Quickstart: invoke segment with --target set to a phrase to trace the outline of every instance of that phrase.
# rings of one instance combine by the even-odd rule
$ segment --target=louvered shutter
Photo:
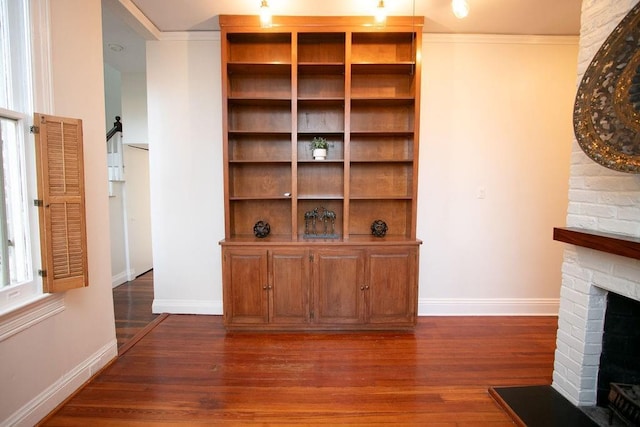
[[[59,292],[88,285],[84,182],[82,121],[78,119],[65,118],[39,114],[35,114],[34,123],[38,128],[35,135],[38,178],[38,196],[42,203],[39,209],[40,236],[43,271],[43,292]]]

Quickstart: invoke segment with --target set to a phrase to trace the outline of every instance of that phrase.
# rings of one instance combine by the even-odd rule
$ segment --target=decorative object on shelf
[[[637,4],[627,15],[607,38],[594,57],[583,77],[576,96],[573,118],[575,136],[580,146],[588,157],[605,167],[622,172],[640,173],[640,48],[640,4]]]
[[[257,221],[253,228],[254,235],[259,238],[264,238],[268,236],[270,232],[270,224],[264,221]]]
[[[335,233],[335,226],[336,216],[335,212],[328,210],[323,207],[319,207],[305,213],[304,217],[305,219],[305,223],[304,238],[336,238],[340,237]]]
[[[379,219],[374,221],[373,222],[371,226],[371,234],[377,237],[384,237],[387,231],[388,231],[388,227],[385,221]]]
[[[328,143],[325,137],[315,137],[310,141],[310,146],[314,160],[325,160],[327,156],[328,147]]]

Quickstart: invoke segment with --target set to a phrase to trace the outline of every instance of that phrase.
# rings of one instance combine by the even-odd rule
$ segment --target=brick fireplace
[[[576,406],[591,406],[596,404],[598,376],[607,297],[609,292],[640,302],[640,260],[574,245],[567,245],[564,256],[558,330],[553,379],[553,387]],[[640,238],[640,176],[612,171],[597,164],[588,158],[574,140],[570,176],[569,201],[567,226],[601,232],[616,233],[634,238]],[[598,49],[624,16],[637,4],[639,0],[583,0],[578,75],[578,83]]]

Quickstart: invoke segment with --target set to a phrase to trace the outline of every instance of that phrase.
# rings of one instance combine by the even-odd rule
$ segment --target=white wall
[[[479,36],[426,36],[424,43],[418,221],[418,237],[425,241],[421,249],[419,306],[420,314],[499,314],[512,313],[557,314],[562,245],[552,240],[552,228],[564,224],[567,202],[568,170],[572,132],[571,119],[575,85],[577,38],[562,38]],[[218,241],[224,237],[220,94],[220,41],[189,41],[186,34],[183,41],[156,41],[147,43],[147,65],[152,220],[156,290],[155,311],[222,314],[221,263]],[[479,189],[485,189],[485,199],[476,198]]]
[[[122,116],[124,140],[126,144],[148,144],[148,138],[147,123],[148,125],[147,112],[146,73],[123,73],[121,77],[122,79]]]
[[[49,2],[51,10],[53,114],[81,118],[83,122],[88,248],[89,287],[65,292],[64,297],[64,311],[34,325],[0,343],[0,424],[32,426],[117,354],[112,301],[109,240],[107,180],[106,151],[104,147],[105,123],[105,102],[103,88],[103,75],[100,0],[57,0]]]
[[[421,314],[557,314],[562,254],[562,245],[552,240],[552,227],[563,225],[566,213],[569,158],[572,134],[572,105],[575,94],[575,79],[578,38],[497,36],[455,36],[426,35],[423,45],[423,76],[418,218],[418,237],[424,241],[421,251],[419,300]]]
[[[147,83],[149,134],[149,151],[154,269],[154,312],[222,313],[221,254],[218,243],[224,236],[221,110],[220,43],[218,36],[215,40],[193,41],[155,41],[147,43]]]
[[[150,203],[149,158],[149,152],[143,149],[124,145],[126,209],[130,266],[133,273],[138,276],[153,268]]]
[[[120,72],[107,64],[104,64],[104,78],[105,82],[104,86],[105,98],[105,125],[107,130],[110,130],[114,125],[116,115],[117,116],[122,116],[122,99],[121,95],[122,79]]]
[[[126,282],[128,277],[125,238],[125,220],[123,207],[124,202],[123,197],[123,183],[113,183],[111,186],[111,193],[109,199],[109,216],[111,251],[111,265],[112,285],[116,286]],[[121,94],[122,82],[121,73],[117,70],[107,64],[104,64],[105,122],[106,129],[109,130],[114,126],[115,116],[122,116],[122,98]],[[104,148],[106,152],[107,148],[105,143]]]

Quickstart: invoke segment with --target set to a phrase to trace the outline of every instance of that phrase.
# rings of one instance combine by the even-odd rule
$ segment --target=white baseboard
[[[504,316],[513,315],[536,316],[557,316],[559,311],[559,298],[531,298],[471,299],[441,298],[437,299],[420,299],[418,306],[418,316]],[[205,301],[193,300],[155,299],[152,306],[153,313],[192,314],[223,315],[223,310],[222,300],[216,300]]]
[[[95,374],[112,360],[117,357],[117,341],[114,340],[103,347],[63,376],[37,396],[9,417],[0,422],[0,427],[11,426],[31,426],[35,425],[45,417],[67,398],[79,388]]]
[[[478,299],[463,298],[459,299],[453,298],[441,298],[429,299],[425,298],[419,300],[418,307],[419,316],[496,316],[520,315],[533,316],[554,316],[558,315],[559,309],[559,298],[512,298]]]
[[[118,286],[127,282],[128,280],[128,276],[126,271],[124,271],[114,276],[112,276],[112,288],[114,288]]]
[[[158,299],[154,299],[152,306],[152,313],[159,313],[182,314],[196,314],[219,315],[223,314],[223,308],[222,300],[211,300],[207,301],[195,300]]]
[[[121,272],[114,276],[112,276],[112,288],[114,288],[123,284],[136,278],[135,272],[136,271],[132,269],[130,270]]]

